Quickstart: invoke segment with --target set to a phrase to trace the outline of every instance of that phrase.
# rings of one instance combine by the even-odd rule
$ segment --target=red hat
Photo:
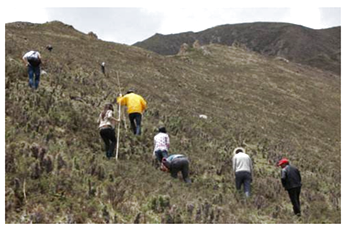
[[[284,164],[289,164],[289,163],[288,159],[284,158],[279,161],[278,166],[280,166]]]

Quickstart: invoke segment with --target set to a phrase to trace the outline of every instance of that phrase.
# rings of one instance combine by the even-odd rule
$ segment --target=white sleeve
[[[23,59],[27,59],[30,55],[31,57],[32,52],[33,51],[30,51],[26,53],[23,57]]]
[[[170,139],[168,135],[166,137],[167,145],[168,149],[170,146]]]
[[[108,110],[106,114],[107,119],[108,118],[111,118],[112,116],[112,112],[114,111]]]
[[[156,145],[156,135],[154,138],[154,149]]]

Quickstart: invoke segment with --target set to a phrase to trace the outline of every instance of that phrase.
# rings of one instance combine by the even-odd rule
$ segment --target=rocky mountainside
[[[5,217],[6,223],[341,223],[340,106],[340,75],[292,62],[287,63],[237,46],[214,44],[187,49],[179,55],[165,56],[134,46],[128,46],[99,40],[94,33],[84,34],[67,25],[56,21],[43,24],[17,23],[6,24],[5,33],[5,121],[5,152]],[[136,138],[121,124],[119,159],[106,160],[103,143],[98,132],[97,118],[106,103],[114,101],[121,88],[122,93],[132,87],[148,101],[148,108],[143,117],[143,134]],[[160,124],[166,125],[171,141],[171,154],[182,153],[189,157],[191,164],[190,168],[191,186],[186,186],[180,178],[176,180],[156,169],[152,162],[153,138]],[[280,169],[275,166],[276,162],[285,155],[301,171],[303,182],[301,197],[303,216],[299,219],[294,217],[288,195],[283,189],[280,182]],[[232,151],[239,146],[243,146],[254,161],[254,179],[252,185],[252,197],[246,201],[236,192],[232,167]],[[28,76],[21,58],[30,49],[40,50],[43,59],[41,83],[37,91],[32,91],[28,86]],[[106,63],[106,77],[101,72],[101,61]],[[49,43],[54,47],[51,53],[45,48]],[[121,87],[116,83],[119,76]]]
[[[316,30],[297,25],[284,23],[267,23],[260,22],[256,23],[250,23],[227,25],[219,26],[195,33],[191,32],[167,35],[157,34],[141,42],[135,43],[134,46],[141,47],[163,55],[172,55],[178,53],[181,45],[185,43],[191,46],[197,39],[201,45],[205,45],[214,43],[231,46],[234,43],[240,43],[247,47],[248,49],[259,53],[265,55],[282,57],[291,61],[308,65],[340,74],[340,57],[341,50],[340,27],[329,28],[329,29]]]

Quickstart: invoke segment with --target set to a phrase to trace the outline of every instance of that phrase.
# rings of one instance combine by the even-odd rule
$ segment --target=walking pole
[[[119,117],[118,129],[117,140],[116,155],[116,160],[118,159],[119,143],[120,133],[121,117],[121,102],[119,102],[119,111],[118,109]],[[117,73],[117,77],[120,91],[121,97],[122,97],[120,85],[118,74],[118,72],[115,73]]]
[[[119,112],[118,110],[119,114],[119,118],[118,129],[117,137],[116,152],[116,160],[118,159],[119,143],[120,133],[121,117],[121,101],[119,104]]]
[[[123,116],[123,119],[126,132],[127,132],[127,128],[126,121],[125,113],[123,112],[121,112]],[[116,71],[118,83],[119,89],[120,94],[123,94],[121,92],[121,88],[119,78],[118,72]]]

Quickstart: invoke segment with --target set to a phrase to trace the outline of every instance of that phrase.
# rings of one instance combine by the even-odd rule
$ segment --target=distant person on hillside
[[[100,134],[105,144],[106,156],[109,160],[111,156],[112,158],[113,156],[114,150],[116,146],[115,125],[115,123],[119,122],[121,120],[114,118],[113,113],[114,109],[112,104],[106,104],[103,110],[100,114],[98,119]]]
[[[101,65],[101,70],[104,75],[105,75],[105,62],[102,62]]]
[[[51,52],[53,48],[52,45],[51,46],[50,44],[46,46],[46,49],[50,52]]]
[[[160,126],[158,129],[158,134],[154,136],[154,153],[156,158],[159,163],[161,163],[163,158],[167,158],[168,156],[168,151],[170,144],[170,140],[165,127],[164,126]]]
[[[39,52],[37,51],[29,51],[24,55],[22,59],[27,67],[28,71],[29,79],[29,86],[34,89],[37,89],[39,85],[40,79],[40,75],[41,71],[40,66],[42,62],[41,61],[41,56]],[[35,79],[34,81],[34,77],[35,75]]]
[[[136,135],[140,135],[141,133],[141,125],[142,115],[145,110],[146,110],[147,106],[147,104],[143,97],[137,94],[135,94],[133,89],[131,89],[127,91],[127,93],[122,97],[121,93],[120,96],[116,99],[119,104],[127,106],[127,110],[129,117],[130,122],[131,124],[131,128],[134,134]]]
[[[301,182],[301,176],[299,170],[295,167],[289,164],[289,161],[285,158],[284,158],[279,161],[278,166],[282,167],[281,174],[281,178],[282,184],[286,191],[288,191],[288,192],[291,202],[293,206],[293,210],[295,215],[300,216],[301,214],[300,200],[299,198],[301,190],[302,183]]]
[[[233,169],[235,173],[236,190],[237,188],[238,192],[240,190],[242,185],[244,186],[244,192],[246,197],[250,197],[251,190],[252,174],[253,170],[252,161],[250,157],[245,153],[245,149],[240,147],[234,150],[234,155],[232,160],[233,162]]]
[[[178,174],[178,172],[182,171],[182,176],[184,180],[187,184],[191,184],[191,181],[189,177],[189,162],[188,158],[183,155],[179,154],[173,154],[166,158],[163,158],[162,161],[161,166],[161,170],[166,172],[170,172],[172,178],[177,178]]]

